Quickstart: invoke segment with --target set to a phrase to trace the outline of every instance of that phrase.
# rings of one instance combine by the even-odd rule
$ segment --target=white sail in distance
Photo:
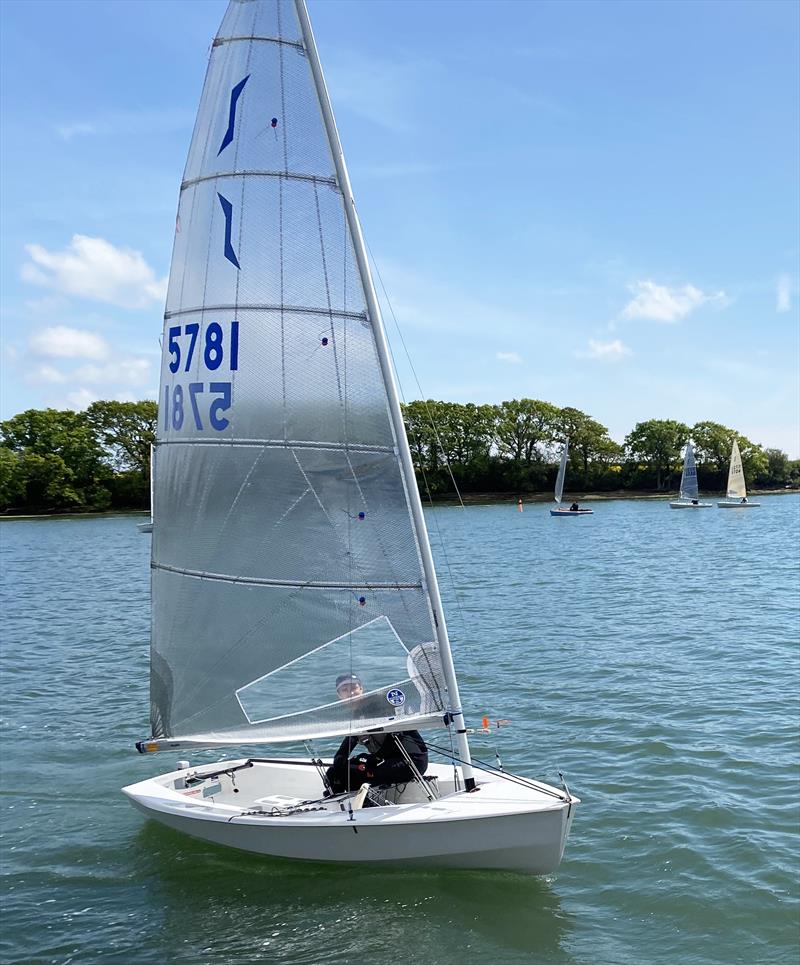
[[[568,446],[569,440],[565,438],[564,447],[562,453],[555,485],[555,501],[561,504],[563,493],[566,468],[568,456]]]
[[[683,470],[680,485],[680,498],[690,500],[697,500],[699,496],[699,492],[695,459],[692,442],[687,442],[684,459]]]
[[[439,595],[423,565],[419,525],[415,520],[395,422],[377,350],[378,333],[358,266],[342,185],[295,5],[291,0],[232,0],[214,43],[181,189],[164,327],[152,565],[151,722],[153,737],[198,744],[293,740],[353,732],[372,726],[405,728],[441,722],[448,704],[432,596]],[[334,681],[345,672],[359,675],[369,697],[340,703]]]
[[[734,439],[731,456],[727,487],[727,496],[730,500],[735,498],[740,499],[746,497],[746,488],[741,457],[738,445],[738,441]]]

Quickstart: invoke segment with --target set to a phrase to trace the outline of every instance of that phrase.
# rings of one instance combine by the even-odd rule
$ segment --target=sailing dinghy
[[[671,509],[689,509],[712,508],[712,504],[700,502],[695,458],[692,442],[688,441],[686,447],[678,500],[669,503]]]
[[[150,520],[137,524],[138,531],[142,533],[151,533],[153,528],[153,500],[154,484],[155,462],[155,446],[150,446]]]
[[[720,508],[735,508],[739,509],[760,507],[760,503],[748,501],[741,456],[738,444],[738,440],[734,439],[732,449],[727,486],[726,500],[720,501],[716,504]]]
[[[568,791],[472,762],[440,597],[380,312],[339,140],[304,0],[232,0],[214,43],[181,190],[165,317],[152,550],[151,737],[136,746],[143,753],[296,742],[307,743],[304,759],[239,757],[197,767],[180,760],[176,769],[122,789],[144,814],[199,839],[267,855],[326,861],[503,869],[543,875],[559,866],[577,800]],[[404,785],[325,796],[325,769],[311,741],[436,728],[449,759]],[[368,694],[338,701],[333,681],[342,673],[360,675]]]
[[[554,499],[558,506],[550,509],[550,515],[558,517],[572,517],[593,514],[593,510],[589,509],[573,508],[566,509],[560,505],[563,497],[563,493],[567,461],[568,459],[568,447],[569,441],[567,437],[565,440],[562,452],[556,482]],[[577,507],[577,503],[573,503],[573,507]]]

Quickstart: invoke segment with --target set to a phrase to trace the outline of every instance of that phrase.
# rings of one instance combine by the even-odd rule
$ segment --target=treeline
[[[451,473],[462,493],[520,494],[552,490],[563,440],[569,438],[570,450],[566,490],[570,493],[628,491],[670,492],[680,479],[682,447],[690,437],[695,444],[699,484],[703,490],[720,492],[725,488],[732,442],[737,438],[749,487],[800,486],[800,460],[791,461],[780,449],[764,449],[733,430],[714,422],[701,422],[691,427],[672,420],[650,420],[638,423],[620,445],[610,438],[607,428],[580,410],[523,398],[494,405],[461,404],[429,400],[412,402],[402,408],[422,493],[440,497],[454,493]],[[41,513],[148,508],[149,502],[150,446],[155,440],[158,412],[154,401],[129,402],[97,401],[82,412],[30,409],[0,424],[0,511],[8,513]]]
[[[150,448],[155,439],[158,405],[152,401],[131,402],[97,401],[81,412],[31,409],[0,423],[0,511],[26,513],[76,512],[147,508],[149,503]]]
[[[461,492],[510,493],[542,492],[553,488],[563,440],[570,439],[566,489],[569,493],[627,491],[669,492],[677,487],[682,469],[682,450],[689,438],[694,441],[700,489],[711,491],[725,490],[733,440],[737,438],[749,487],[800,486],[800,460],[791,461],[780,449],[764,449],[732,429],[708,420],[691,426],[672,420],[649,420],[637,423],[621,445],[610,438],[607,428],[587,414],[572,407],[561,408],[542,400],[520,399],[493,405],[461,404],[428,400],[413,402],[403,408],[421,489],[440,496],[453,491],[450,470]]]

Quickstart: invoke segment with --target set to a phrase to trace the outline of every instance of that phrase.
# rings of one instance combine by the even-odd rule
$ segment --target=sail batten
[[[399,408],[385,362],[379,311],[364,275],[362,243],[352,215],[349,183],[330,131],[299,10],[291,0],[232,0],[214,44],[182,184],[164,322],[152,563],[151,728],[156,739],[285,740],[352,732],[394,721],[440,720],[451,704],[442,644],[441,608],[433,574],[422,548],[427,543],[410,462],[406,465]],[[342,673],[359,673],[371,695],[369,706],[336,701],[335,680]]]
[[[243,178],[275,178],[290,181],[308,182],[325,185],[334,189],[338,190],[338,185],[335,178],[317,176],[300,172],[290,173],[280,170],[254,170],[252,171],[241,171],[225,173],[216,173],[200,176],[183,181],[181,185],[181,191],[184,191],[195,185],[208,181],[231,180]]]
[[[302,42],[294,41],[278,37],[247,35],[242,36],[222,37],[216,37],[211,46],[216,47],[226,44],[242,41],[249,41],[279,44],[299,49],[301,51],[305,51]]]
[[[254,585],[287,587],[314,588],[361,589],[365,590],[384,589],[422,589],[422,581],[412,583],[399,583],[395,582],[377,583],[338,581],[297,581],[260,578],[229,574],[195,571],[159,563],[152,563],[151,568],[178,574],[190,578]]]

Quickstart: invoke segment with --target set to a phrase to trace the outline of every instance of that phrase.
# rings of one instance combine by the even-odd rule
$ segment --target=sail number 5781
[[[173,374],[189,371],[196,354],[200,355],[197,365],[215,373],[222,365],[232,372],[238,369],[239,321],[231,321],[228,331],[219,322],[211,322],[205,329],[202,339],[198,338],[200,331],[200,323],[189,323],[184,326],[173,326],[168,329],[168,350],[171,357],[168,367]],[[180,430],[188,417],[192,419],[195,430],[203,430],[206,424],[218,432],[228,427],[230,421],[222,414],[231,408],[232,400],[232,382],[210,381],[207,385],[203,382],[190,382],[186,387],[178,383],[164,386],[163,423],[165,431],[171,429]]]

